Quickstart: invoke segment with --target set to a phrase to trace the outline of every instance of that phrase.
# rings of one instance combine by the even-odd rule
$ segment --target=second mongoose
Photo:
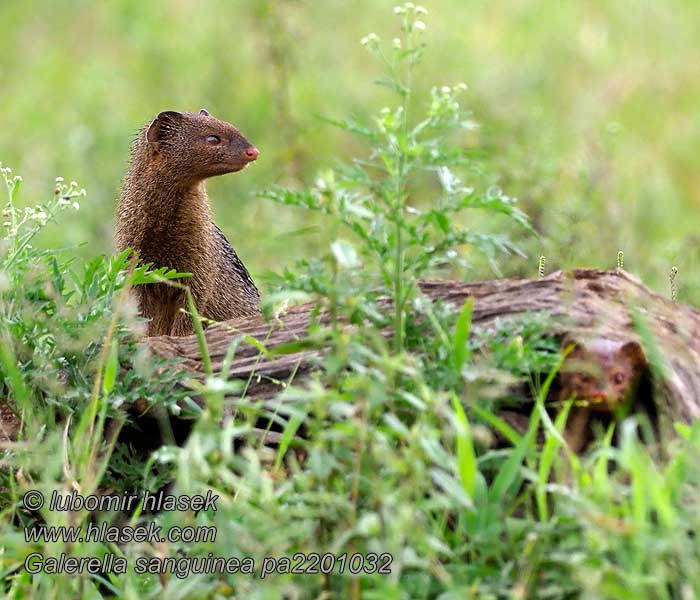
[[[154,268],[167,267],[193,275],[180,281],[190,287],[199,315],[215,321],[260,315],[259,293],[247,270],[222,232],[213,222],[205,184],[207,178],[239,171],[258,158],[260,152],[234,126],[212,116],[203,108],[199,113],[167,111],[161,113],[141,131],[133,145],[129,167],[122,186],[118,209],[115,242],[119,250],[130,248],[137,252],[140,263],[153,263]],[[186,310],[186,298],[183,290],[163,283],[137,286],[135,290],[141,315],[149,319],[148,335],[187,335],[193,333],[193,322]]]
[[[624,342],[602,338],[594,338],[583,344],[569,340],[564,341],[563,347],[573,345],[560,374],[562,386],[558,398],[563,402],[573,399],[575,403],[569,413],[565,436],[569,446],[575,452],[582,452],[590,440],[590,422],[593,415],[614,415],[627,406],[633,401],[642,377],[649,367],[641,346],[635,341]]]

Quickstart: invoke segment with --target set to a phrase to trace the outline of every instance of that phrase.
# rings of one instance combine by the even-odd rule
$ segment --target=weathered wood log
[[[638,279],[623,270],[607,271],[580,269],[567,272],[559,271],[539,279],[504,279],[468,283],[440,280],[421,281],[420,287],[425,296],[461,306],[469,296],[473,298],[473,330],[492,327],[496,318],[514,317],[528,312],[548,314],[552,335],[587,339],[602,338],[619,341],[636,341],[641,344],[655,369],[654,376],[657,380],[655,401],[658,412],[672,419],[688,421],[700,416],[700,311],[664,298],[646,288]],[[253,344],[241,342],[228,376],[247,381],[246,398],[250,400],[273,397],[293,376],[295,384],[300,384],[315,367],[320,350],[305,350],[289,354],[274,355],[274,350],[284,344],[305,339],[311,319],[312,303],[292,308],[274,322],[250,321],[231,321],[211,327],[205,333],[214,369],[219,372],[232,337],[240,335],[250,336],[262,342],[272,354],[265,355]],[[179,338],[163,336],[147,339],[148,346],[156,355],[182,358],[182,368],[200,375],[204,372],[196,336]],[[652,345],[647,336],[639,333],[639,320],[651,334]],[[316,320],[327,321],[329,316],[321,314]],[[389,311],[390,305],[388,300],[381,305]]]

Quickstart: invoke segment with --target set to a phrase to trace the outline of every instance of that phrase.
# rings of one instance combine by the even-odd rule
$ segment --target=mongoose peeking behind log
[[[623,342],[605,338],[597,338],[581,343],[565,338],[563,348],[573,345],[560,374],[561,386],[559,393],[560,403],[573,399],[575,403],[570,410],[565,434],[565,438],[572,451],[579,453],[585,449],[591,438],[590,423],[593,416],[607,415],[611,417],[628,407],[634,401],[643,378],[648,371],[649,366],[639,342],[633,341]]]
[[[199,113],[161,112],[148,126],[144,127],[133,144],[130,164],[122,186],[117,216],[116,245],[120,251],[129,248],[138,252],[138,261],[193,274],[180,281],[190,287],[199,314],[214,321],[260,315],[259,293],[247,270],[219,228],[214,224],[206,189],[206,178],[239,171],[258,158],[259,152],[233,125],[213,117],[203,108]],[[186,307],[185,293],[180,289],[164,284],[138,286],[135,291],[141,314],[149,320],[148,335],[187,335],[193,332],[192,319],[180,309]]]

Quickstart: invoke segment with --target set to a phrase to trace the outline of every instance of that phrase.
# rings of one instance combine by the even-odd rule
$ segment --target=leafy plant
[[[463,264],[465,259],[461,249],[468,246],[486,253],[495,265],[495,254],[519,252],[504,236],[473,231],[462,225],[461,214],[465,209],[480,209],[505,216],[526,228],[529,220],[517,207],[514,200],[495,187],[481,192],[463,182],[455,171],[475,167],[465,148],[453,144],[463,142],[463,135],[476,127],[468,112],[461,107],[459,97],[467,89],[465,84],[433,88],[423,113],[418,113],[418,99],[414,98],[413,81],[424,54],[425,8],[408,3],[394,10],[401,22],[400,36],[394,39],[389,49],[384,49],[376,34],[370,34],[361,41],[383,64],[387,74],[376,83],[391,90],[399,103],[392,108],[384,108],[369,121],[325,119],[330,123],[361,139],[369,148],[368,157],[322,172],[311,189],[303,191],[276,188],[262,193],[263,197],[282,203],[324,213],[339,223],[352,236],[353,242],[340,238],[332,244],[330,262],[338,268],[361,273],[361,277],[344,277],[341,287],[347,290],[348,283],[357,289],[353,297],[388,292],[393,303],[393,336],[395,351],[401,351],[404,346],[406,313],[417,294],[417,279],[438,267]],[[309,283],[308,278],[320,279],[319,266],[306,265],[307,276],[296,280],[287,276],[286,285],[327,294],[331,286]],[[424,191],[427,187],[430,200],[419,202],[415,196],[417,187]],[[434,180],[439,184],[439,191],[429,186]]]
[[[3,168],[2,174],[7,191],[7,201],[3,210],[5,234],[0,255],[0,338],[3,342],[0,357],[0,390],[9,403],[6,409],[17,411],[21,421],[20,439],[40,439],[47,443],[52,427],[66,427],[70,434],[64,441],[64,457],[71,465],[69,472],[89,490],[95,487],[108,464],[116,436],[104,436],[108,416],[118,424],[125,420],[124,408],[145,397],[153,403],[179,410],[178,402],[187,398],[187,389],[180,386],[182,375],[164,370],[157,360],[148,364],[144,359],[144,350],[137,345],[143,325],[127,295],[132,286],[164,281],[184,275],[168,269],[150,269],[149,265],[136,266],[128,251],[113,257],[98,257],[82,265],[70,257],[67,250],[46,250],[33,247],[33,242],[40,232],[65,212],[79,209],[78,199],[86,194],[74,181],[67,185],[59,177],[53,194],[45,203],[22,209],[17,205],[22,178],[12,176],[11,169]],[[122,364],[132,367],[120,377]]]
[[[133,286],[171,279],[184,275],[166,268],[150,269],[150,265],[135,266],[128,251],[113,257],[99,257],[80,265],[64,250],[48,250],[33,247],[32,242],[40,232],[64,212],[78,210],[80,197],[85,196],[85,190],[79,188],[76,182],[65,184],[62,178],[57,178],[54,193],[45,203],[22,209],[18,207],[18,197],[22,180],[5,167],[2,172],[8,195],[3,211],[5,232],[2,242],[3,252],[0,256],[0,273],[4,282],[0,294],[1,335],[4,341],[3,384],[9,387],[21,409],[30,414],[37,405],[47,404],[66,410],[78,409],[92,394],[91,378],[104,345],[105,323],[111,319],[116,307],[120,319],[113,332],[119,343],[125,344],[121,352],[138,355],[134,334],[142,331],[141,322],[128,298],[128,289]],[[122,388],[113,375],[114,395],[117,406],[134,394],[132,379]],[[13,372],[21,376],[23,393],[13,387]]]

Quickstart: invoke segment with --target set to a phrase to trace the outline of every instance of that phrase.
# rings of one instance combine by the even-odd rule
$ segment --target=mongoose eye
[[[206,142],[211,145],[216,145],[220,143],[221,141],[219,137],[215,135],[210,135],[206,137]]]
[[[620,372],[618,372],[613,375],[613,381],[616,385],[620,385],[621,384],[625,381],[625,377],[624,373]]]

